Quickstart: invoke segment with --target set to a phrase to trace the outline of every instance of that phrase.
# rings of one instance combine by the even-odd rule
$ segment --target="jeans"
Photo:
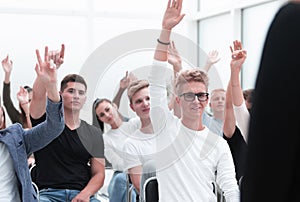
[[[57,189],[48,188],[40,190],[39,195],[39,202],[63,202],[61,201],[68,202],[72,202],[70,201],[80,193],[80,191],[78,190],[60,189]],[[90,197],[90,202],[101,202],[93,196]]]
[[[126,190],[127,190],[126,184],[127,182],[126,177],[126,173],[118,171],[115,171],[112,177],[108,186],[109,202],[127,202],[127,194]],[[132,200],[131,202],[135,202],[136,200],[136,193],[134,189],[131,196]]]

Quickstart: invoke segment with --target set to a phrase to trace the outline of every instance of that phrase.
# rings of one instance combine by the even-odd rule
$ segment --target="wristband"
[[[163,42],[158,39],[160,38],[157,38],[157,42],[163,45],[170,45],[170,42]]]

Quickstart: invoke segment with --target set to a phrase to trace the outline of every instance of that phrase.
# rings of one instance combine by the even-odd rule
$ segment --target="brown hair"
[[[70,82],[75,82],[80,83],[84,85],[86,90],[87,90],[87,85],[83,77],[77,74],[69,74],[65,76],[61,82],[60,89],[60,91],[64,91],[64,89],[68,86],[66,85]]]

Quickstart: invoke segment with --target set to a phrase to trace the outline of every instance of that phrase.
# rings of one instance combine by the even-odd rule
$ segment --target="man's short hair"
[[[213,89],[210,94],[210,97],[212,97],[214,93],[218,92],[222,92],[226,93],[226,90],[222,88],[216,88],[218,89]]]
[[[196,82],[200,82],[204,84],[207,92],[208,88],[209,81],[207,73],[199,69],[188,69],[186,70],[181,70],[179,73],[179,74],[176,79],[175,86],[175,91],[178,96],[180,94],[182,89],[181,88],[183,84],[187,84],[187,83],[195,81]]]
[[[140,80],[136,80],[131,82],[128,87],[127,89],[127,93],[130,103],[132,103],[132,98],[134,95],[135,94],[139,91],[145,88],[149,87],[149,82],[146,80],[142,79]]]
[[[60,89],[61,92],[63,92],[69,82],[75,82],[83,84],[85,86],[85,90],[87,90],[87,85],[83,77],[77,74],[69,74],[65,76],[61,82]]]

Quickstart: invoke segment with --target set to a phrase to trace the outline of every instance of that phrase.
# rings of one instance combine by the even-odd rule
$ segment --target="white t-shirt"
[[[125,158],[126,166],[125,170],[138,166],[141,166],[148,162],[152,161],[153,158],[156,153],[156,138],[157,138],[156,134],[146,134],[140,131],[141,130],[136,130],[131,137],[127,139],[123,149],[126,155]]]
[[[154,130],[162,139],[157,142],[156,167],[157,171],[156,173],[159,186],[159,197],[160,201],[185,201],[194,202],[203,201],[208,202],[212,201],[217,202],[216,196],[213,192],[213,182],[216,182],[223,192],[227,202],[240,202],[239,189],[235,176],[235,170],[231,152],[227,143],[223,138],[211,132],[206,128],[200,131],[191,130],[183,125],[181,121],[169,111],[167,103],[165,75],[167,71],[167,62],[154,61],[154,64],[150,71],[149,80],[150,85],[149,89],[151,101],[151,108],[150,113],[152,125]]]
[[[135,130],[136,131],[140,126],[140,122],[139,118],[134,118],[128,122],[123,122],[119,128],[115,129],[110,129],[105,133],[103,135],[104,142],[105,148],[104,153],[105,151],[105,156],[110,163],[112,164],[112,168],[115,170],[122,171],[125,169],[124,160],[124,154],[123,147],[125,142],[127,138],[132,136]]]
[[[15,170],[13,166],[13,162],[8,150],[5,144],[1,142],[0,143],[0,202],[19,202],[21,201],[18,189],[17,180],[17,178],[15,174]]]

